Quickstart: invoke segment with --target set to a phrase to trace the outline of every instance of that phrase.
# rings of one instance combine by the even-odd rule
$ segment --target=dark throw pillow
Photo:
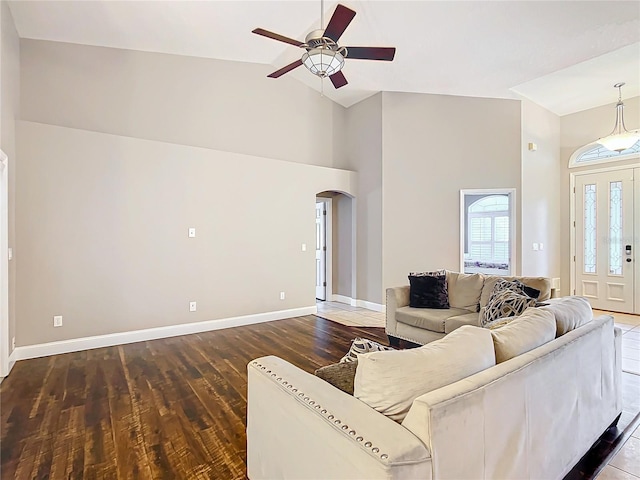
[[[319,368],[315,371],[315,375],[331,384],[335,387],[353,396],[354,388],[354,380],[358,362],[356,360],[348,362],[338,363]]]
[[[446,277],[445,275],[433,276],[424,275],[422,276],[415,276],[409,275],[410,287],[410,306],[417,308],[449,309],[449,304]]]
[[[532,298],[537,299],[539,299],[538,298],[540,294],[540,290],[534,288],[523,284],[523,290],[526,295]]]

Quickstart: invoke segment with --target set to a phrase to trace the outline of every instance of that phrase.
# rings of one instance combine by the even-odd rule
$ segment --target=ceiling
[[[623,90],[624,99],[640,95],[640,1],[359,1],[345,0],[341,2],[358,13],[340,40],[342,46],[396,46],[397,52],[394,62],[347,60],[343,72],[350,83],[337,91],[325,80],[324,95],[347,107],[379,91],[413,92],[501,98],[526,97],[561,116],[616,101],[617,95],[612,85],[620,81],[628,83]],[[320,1],[293,0],[285,1],[125,1],[103,0],[65,1],[9,1],[19,37],[273,65],[275,70],[299,58],[304,51],[296,47],[252,34],[250,30],[259,27],[303,41],[307,32],[320,27]],[[301,67],[287,74],[320,91],[320,80]],[[326,0],[324,7],[326,24],[338,2]]]

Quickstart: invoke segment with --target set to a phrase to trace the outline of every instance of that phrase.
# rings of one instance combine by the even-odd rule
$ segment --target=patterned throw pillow
[[[535,298],[532,298],[524,294],[517,293],[509,289],[499,290],[494,289],[486,306],[481,310],[480,317],[480,324],[484,327],[494,320],[517,316],[523,313],[529,306],[533,306],[537,303]]]
[[[413,276],[409,275],[410,287],[410,307],[419,308],[448,309],[449,305],[446,275],[432,276],[427,275],[417,276]]]
[[[502,279],[496,280],[492,293],[493,293],[505,290],[510,290],[520,294],[525,295],[531,298],[537,299],[540,295],[540,291],[532,287],[527,286],[522,282],[516,279],[509,281]]]
[[[410,271],[409,276],[421,277],[419,276],[439,276],[446,275],[446,270],[443,269],[429,272],[411,272]]]
[[[374,341],[359,337],[356,337],[352,342],[350,349],[345,356],[341,358],[340,363],[352,362],[357,361],[357,354],[368,353],[368,352],[390,350],[395,350],[391,347],[386,346]]]

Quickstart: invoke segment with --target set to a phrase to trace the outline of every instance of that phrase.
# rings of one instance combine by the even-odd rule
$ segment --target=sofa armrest
[[[396,310],[401,307],[408,306],[410,303],[410,285],[387,288],[386,293],[386,315],[385,330],[388,335],[396,336],[397,332]]]
[[[431,478],[431,462],[430,455],[424,444],[409,431],[357,399],[339,390],[322,380],[277,357],[269,356],[251,361],[248,366],[247,435],[247,475],[253,480],[279,478]]]

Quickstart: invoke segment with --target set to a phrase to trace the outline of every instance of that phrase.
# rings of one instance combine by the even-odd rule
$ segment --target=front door
[[[639,169],[623,169],[607,172],[576,175],[575,190],[575,242],[575,294],[588,298],[593,308],[618,312],[629,313],[639,312],[640,305],[635,305],[635,296],[634,281],[636,265],[635,260],[637,243],[634,243],[634,207],[640,199],[634,199],[634,176],[638,177]]]
[[[316,298],[320,300],[326,300],[326,217],[325,202],[317,202],[316,205]]]

